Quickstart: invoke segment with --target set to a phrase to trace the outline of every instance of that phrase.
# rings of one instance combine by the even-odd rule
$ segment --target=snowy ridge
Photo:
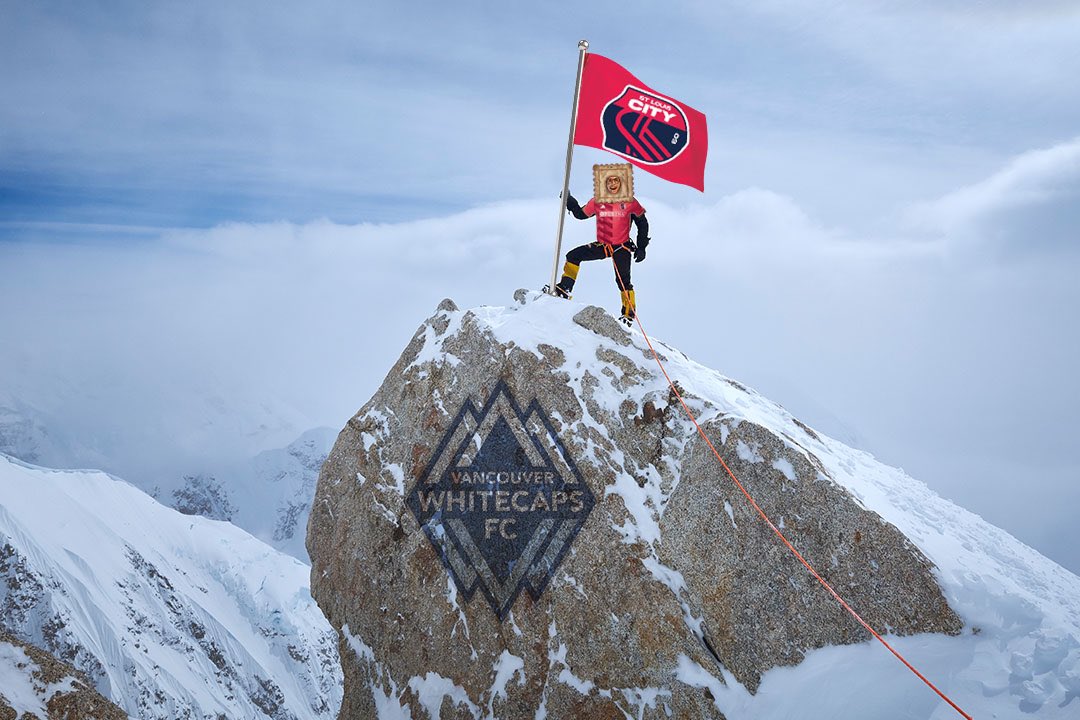
[[[712,371],[676,356],[667,363],[669,372],[693,392],[716,402],[722,397],[729,411],[787,435],[822,461],[831,478],[849,490],[866,506],[900,529],[937,567],[938,578],[950,604],[974,634],[954,640],[925,638],[928,647],[940,645],[928,659],[932,666],[943,666],[941,674],[949,677],[952,698],[974,717],[1001,717],[1003,700],[1016,714],[1037,712],[1040,717],[1073,718],[1080,707],[1080,579],[1000,529],[938,495],[901,470],[878,463],[871,455],[806,429],[781,408],[749,390],[744,391]],[[940,706],[932,717],[958,717],[951,708]],[[890,643],[919,648],[911,639],[890,639]],[[907,672],[897,664],[897,675]]]
[[[975,515],[936,495],[924,484],[802,424],[779,405],[715,371],[698,364],[666,344],[652,340],[672,378],[686,391],[690,408],[699,414],[708,402],[713,414],[698,417],[702,424],[723,415],[725,422],[751,421],[787,439],[792,448],[821,462],[825,472],[873,511],[898,528],[936,565],[936,574],[950,604],[966,625],[960,637],[931,636],[889,637],[892,644],[974,717],[1074,718],[1080,716],[1080,578]],[[732,717],[883,717],[946,718],[959,716],[877,643],[826,648],[810,653],[801,665],[770,670],[753,696],[725,672],[726,686],[690,661],[679,669],[684,682],[710,688],[718,709]],[[446,313],[450,331],[468,315],[498,339],[543,356],[541,347],[557,336],[566,360],[560,369],[581,398],[590,373],[619,374],[596,362],[607,349],[627,353],[626,340],[642,354],[641,368],[650,367],[642,394],[665,399],[669,389],[641,333],[635,328],[623,337],[603,337],[576,325],[574,319],[583,306],[535,293],[518,293],[519,306],[489,307]],[[649,481],[644,488],[616,477],[604,492],[621,494],[632,519],[621,529],[628,541],[641,540],[654,547],[661,542],[657,528],[673,488]],[[591,398],[606,412],[617,413],[625,397],[602,384]],[[604,430],[586,416],[573,431],[580,437]],[[437,358],[440,350],[434,336],[426,338],[420,357]],[[670,569],[658,564],[652,570],[659,580]],[[731,483],[718,464],[717,482]],[[739,448],[749,460],[754,448]],[[666,582],[678,597],[678,582]],[[784,518],[772,518],[782,529]],[[806,572],[793,564],[793,572]]]
[[[335,636],[308,592],[308,566],[276,551],[231,524],[182,515],[163,506],[134,487],[99,472],[45,470],[0,455],[0,601],[3,625],[20,639],[46,649],[85,672],[100,692],[133,716],[143,718],[273,718],[277,720],[335,717],[340,699],[340,677]]]

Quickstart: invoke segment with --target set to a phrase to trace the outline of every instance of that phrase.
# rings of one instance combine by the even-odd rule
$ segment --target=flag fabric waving
[[[640,168],[669,181],[687,185],[704,192],[704,174],[708,139],[705,115],[683,103],[649,88],[624,68],[608,58],[591,53],[586,56],[582,79],[574,143],[612,152]]]

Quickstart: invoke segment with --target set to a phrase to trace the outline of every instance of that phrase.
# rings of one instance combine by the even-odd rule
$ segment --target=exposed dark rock
[[[198,515],[212,519],[230,521],[237,510],[231,502],[227,492],[219,481],[212,477],[198,475],[184,477],[184,486],[173,493],[173,507],[180,512],[189,515]]]

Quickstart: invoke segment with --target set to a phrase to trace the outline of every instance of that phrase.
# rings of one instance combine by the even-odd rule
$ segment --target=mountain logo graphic
[[[471,400],[466,400],[406,501],[462,595],[468,602],[479,587],[501,621],[506,615],[524,587],[534,600],[538,599],[594,506],[594,497],[570,459],[543,409],[535,398],[523,413],[504,381],[499,381],[480,410]]]

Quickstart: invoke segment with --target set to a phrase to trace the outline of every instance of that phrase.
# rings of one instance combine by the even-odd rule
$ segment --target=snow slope
[[[335,635],[310,596],[308,566],[278,552],[231,524],[184,515],[165,507],[132,486],[99,472],[46,470],[0,454],[0,621],[14,636],[48,650],[86,673],[100,692],[137,718],[272,718],[278,720],[335,718],[342,693]]]
[[[66,720],[125,720],[129,716],[94,690],[86,678],[77,671],[40,649],[21,642],[0,630],[0,717],[39,718],[62,717]]]
[[[811,430],[776,403],[690,359],[674,348],[654,340],[671,377],[691,396],[707,400],[715,409],[698,420],[704,422],[721,415],[752,421],[792,440],[792,447],[818,457],[834,480],[854,494],[863,504],[897,527],[932,560],[947,600],[966,624],[959,637],[934,636],[890,637],[888,641],[974,718],[1080,718],[1080,579],[981,518],[936,495],[926,485],[860,451]],[[810,653],[800,665],[766,672],[758,692],[752,696],[725,671],[726,686],[689,659],[679,670],[681,680],[710,688],[718,708],[731,718],[942,718],[961,717],[875,641],[861,645],[826,648]],[[510,342],[541,355],[539,345],[559,336],[570,384],[581,383],[584,370],[596,365],[597,349],[604,340],[573,325],[582,305],[519,290],[517,307],[479,307],[469,313],[504,343]],[[648,543],[669,496],[632,483],[613,483],[634,519],[627,532]],[[596,402],[616,413],[624,397],[611,390],[606,398],[601,390]],[[638,393],[666,392],[666,383],[658,370]],[[632,345],[652,357],[638,327],[629,332]],[[427,342],[420,359],[448,354],[434,342]],[[718,463],[716,481],[731,483]],[[462,321],[462,314],[452,313],[451,324]],[[793,560],[793,572],[806,572]],[[705,407],[692,399],[691,409]],[[745,502],[740,493],[731,502]]]

